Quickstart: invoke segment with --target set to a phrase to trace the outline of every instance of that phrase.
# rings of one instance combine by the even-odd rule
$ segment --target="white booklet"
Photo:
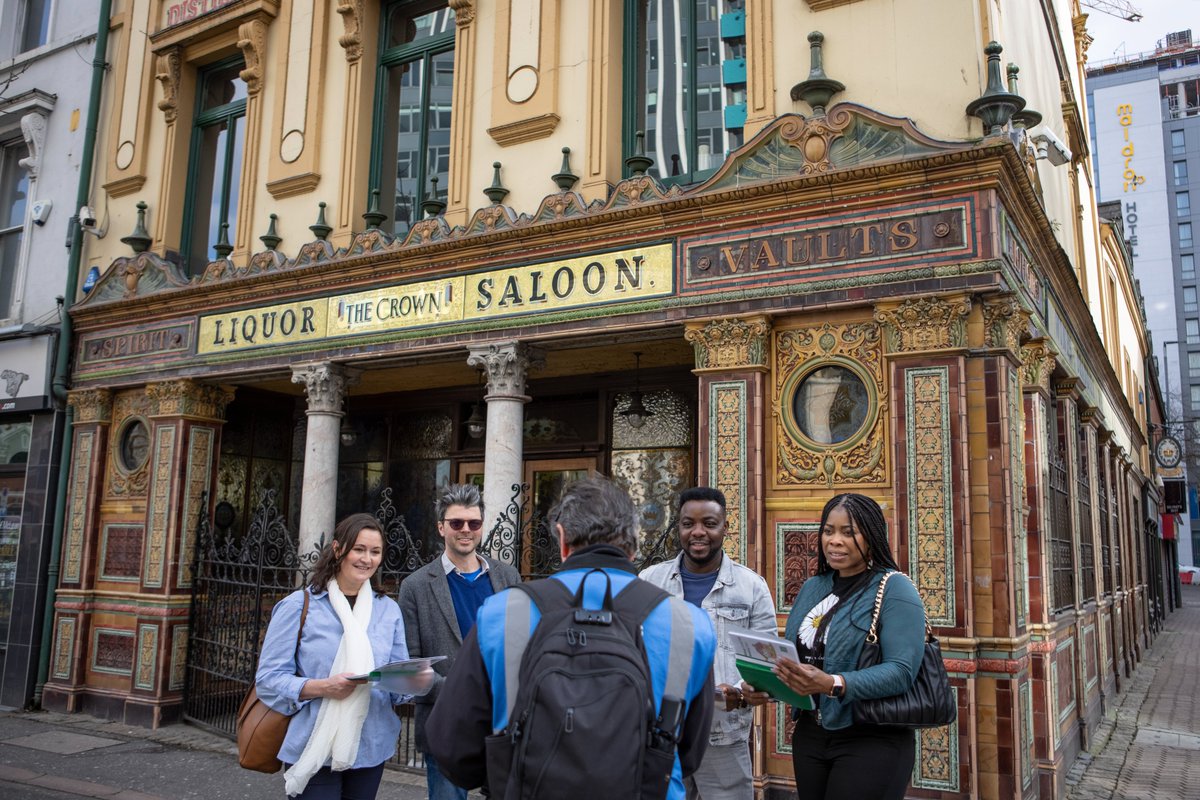
[[[736,657],[743,660],[764,664],[774,665],[779,658],[785,658],[794,661],[799,661],[794,643],[774,635],[742,629],[730,629],[729,635]]]

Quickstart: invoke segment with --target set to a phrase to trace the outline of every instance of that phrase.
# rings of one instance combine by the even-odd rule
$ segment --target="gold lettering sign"
[[[318,299],[205,316],[200,318],[197,352],[203,354],[235,351],[326,338],[328,299]]]
[[[674,290],[673,245],[669,243],[590,256],[319,298],[286,304],[201,316],[197,352],[202,355],[230,352],[337,337],[407,329],[565,309],[620,304],[671,295]]]
[[[590,305],[625,302],[670,294],[673,290],[672,244],[664,244],[651,247],[485,273],[467,278],[467,300],[464,310],[466,319],[488,318],[551,309],[558,310]]]

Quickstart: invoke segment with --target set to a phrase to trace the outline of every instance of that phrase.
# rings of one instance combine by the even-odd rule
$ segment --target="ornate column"
[[[107,388],[69,392],[68,402],[75,410],[73,430],[67,432],[73,439],[61,560],[61,570],[58,574],[59,588],[55,602],[54,639],[50,672],[42,694],[43,708],[59,711],[76,711],[85,679],[92,613],[84,597],[94,584],[96,568],[94,563],[95,551],[99,545],[98,510],[112,409],[112,393]],[[50,580],[55,578],[55,565],[50,568]]]
[[[766,460],[764,446],[764,428],[766,421],[770,320],[763,315],[736,319],[724,319],[686,325],[685,339],[694,346],[698,386],[697,483],[720,489],[726,495],[728,532],[724,547],[727,554],[764,575],[766,546],[763,535]]]
[[[525,393],[528,371],[543,365],[544,360],[540,352],[523,343],[514,340],[469,348],[468,365],[485,371],[488,383],[485,398],[487,405],[484,472],[485,536],[492,530],[499,515],[508,505],[513,493],[513,486],[523,482],[523,406],[531,400]]]
[[[299,554],[309,553],[322,538],[327,542],[332,536],[336,523],[337,481],[340,441],[340,424],[344,414],[344,398],[347,389],[356,382],[361,371],[330,362],[317,362],[293,367],[292,383],[304,384],[307,400],[307,427],[299,531]]]

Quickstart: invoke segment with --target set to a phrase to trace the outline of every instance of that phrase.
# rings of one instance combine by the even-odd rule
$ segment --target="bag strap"
[[[885,574],[878,588],[875,599],[872,619],[866,639],[867,643],[874,644],[878,642],[877,630],[886,584],[896,572],[892,571]]]
[[[303,590],[304,593],[302,611],[298,628],[295,648],[294,653],[294,661],[296,669],[296,674],[299,675],[300,668],[299,663],[299,653],[302,635],[309,607],[310,597],[310,592],[307,586]]]

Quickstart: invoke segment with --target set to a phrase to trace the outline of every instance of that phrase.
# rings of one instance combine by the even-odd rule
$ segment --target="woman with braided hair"
[[[856,700],[894,696],[912,687],[923,657],[925,636],[925,611],[914,585],[900,572],[890,549],[885,518],[878,502],[860,494],[839,494],[827,503],[822,511],[817,574],[804,581],[787,620],[786,637],[796,643],[800,664],[786,659],[777,662],[776,671],[782,680],[797,693],[814,695],[815,711],[794,710],[793,763],[800,797],[829,800],[903,800],[915,759],[915,738],[910,729],[854,724],[853,705]],[[896,572],[886,585],[879,620],[881,664],[858,670],[859,656],[872,621],[876,591],[886,574]]]

